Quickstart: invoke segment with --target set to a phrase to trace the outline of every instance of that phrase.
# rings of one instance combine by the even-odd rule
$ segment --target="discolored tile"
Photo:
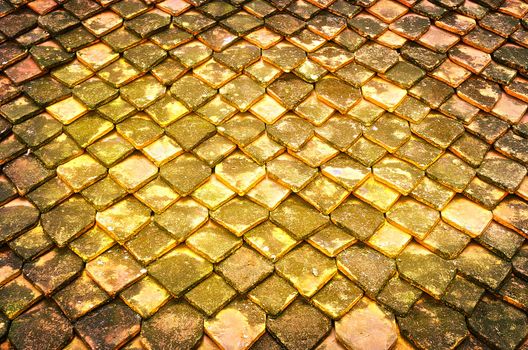
[[[9,242],[9,248],[25,260],[28,260],[52,248],[53,242],[43,231],[42,226],[36,226],[35,228],[31,229],[18,237]],[[6,270],[8,275],[11,275],[11,272],[19,272],[8,267]],[[13,260],[18,261],[18,257]],[[8,253],[8,255],[13,254],[14,253]]]
[[[141,317],[121,302],[118,301],[107,304],[78,320],[75,324],[75,328],[84,342],[93,348],[109,348],[118,347],[122,345],[139,333]]]
[[[68,249],[65,248],[61,249],[55,249],[49,252],[24,266],[24,275],[31,281],[48,296],[50,294],[73,279],[83,268],[83,263],[81,259]]]
[[[30,348],[43,346],[49,348],[63,348],[73,336],[73,327],[66,317],[64,317],[58,308],[52,303],[45,301],[35,306],[13,321],[8,336],[13,345],[20,348]]]
[[[133,310],[144,318],[146,318],[154,314],[170,297],[169,292],[162,287],[151,278],[147,276],[126,289],[120,293],[121,299]]]
[[[341,202],[343,202],[348,195],[348,191],[325,176],[318,176],[299,193],[300,196],[324,214],[328,214],[334,210]]]
[[[457,275],[452,281],[442,299],[450,305],[466,314],[470,315],[484,293],[484,289],[465,279]]]
[[[41,216],[41,222],[43,230],[57,245],[62,247],[72,240],[77,237],[88,229],[94,224],[96,212],[84,199],[78,196],[73,196],[67,200]]]
[[[413,235],[414,236],[419,239],[425,238],[426,236],[438,221],[440,219],[440,215],[437,211],[426,206],[410,198],[401,198],[391,209],[387,214],[387,219],[392,223]]]
[[[191,234],[204,224],[208,218],[208,213],[207,208],[189,198],[182,198],[162,213],[154,216],[154,222],[169,232],[174,239],[178,242],[182,242]]]
[[[430,298],[421,298],[413,307],[407,316],[398,319],[402,333],[416,346],[427,347],[434,345],[442,349],[447,349],[452,348],[460,344],[469,333],[463,315]]]
[[[260,206],[244,198],[234,198],[211,213],[211,218],[229,230],[237,236],[241,236],[250,229],[254,227],[268,218],[268,211]]]
[[[148,270],[149,274],[153,277],[173,295],[179,296],[185,291],[202,280],[212,272],[213,267],[208,261],[202,258],[187,248],[183,247],[177,247],[169,253],[165,255],[160,259],[149,265]],[[181,265],[186,267],[183,269],[175,268]]]
[[[194,156],[188,153],[182,155],[164,165],[160,169],[160,175],[165,180],[181,195],[186,195],[192,192],[208,178],[211,173],[210,167]],[[193,174],[192,177],[184,176],[187,174]]]
[[[362,290],[345,277],[343,275],[337,274],[311,299],[313,303],[326,314],[334,319],[341,318],[346,313],[359,301],[363,294]]]
[[[219,93],[230,102],[236,106],[242,112],[246,111],[264,94],[265,90],[250,78],[245,75],[241,75],[219,89]]]
[[[2,302],[0,302],[0,308],[5,315],[10,319],[13,319],[25,311],[34,304],[42,297],[42,293],[36,288],[26,279],[21,274],[20,276],[7,283],[0,288],[0,296],[2,296]]]
[[[298,105],[310,94],[313,89],[313,86],[292,74],[285,74],[269,85],[266,91],[274,98],[284,105],[286,108],[291,109]]]
[[[275,316],[281,313],[286,307],[292,303],[298,294],[297,290],[293,287],[285,280],[276,274],[273,274],[250,291],[248,295],[248,298],[265,310],[267,314]]]
[[[106,301],[110,297],[86,274],[84,273],[67,286],[56,293],[53,297],[61,309],[70,319],[74,320],[81,317]]]
[[[527,324],[526,315],[519,310],[506,303],[487,296],[480,301],[471,317],[468,320],[468,324],[471,330],[475,332],[488,342],[495,345],[499,345],[503,347],[512,349],[520,344],[528,331]],[[494,329],[492,332],[490,329]]]
[[[457,192],[462,192],[469,183],[475,174],[475,170],[462,160],[449,153],[445,153],[432,165],[426,170],[426,174],[431,178]]]
[[[331,213],[331,218],[333,222],[349,231],[355,237],[361,240],[366,240],[383,224],[385,220],[382,213],[373,207],[357,199],[349,199]]]
[[[142,204],[136,199],[130,196],[115,204],[103,211],[98,212],[96,215],[96,222],[104,229],[115,239],[120,242],[124,242],[148,224],[151,218],[151,213],[150,209]]]
[[[223,308],[236,296],[236,292],[223,278],[216,274],[212,274],[197,286],[187,293],[185,294],[185,298],[194,306],[201,310],[209,316],[212,316]]]
[[[225,229],[211,222],[210,222],[201,228],[187,239],[186,242],[187,246],[213,263],[217,263],[221,261],[242,245],[243,241]]]
[[[315,91],[318,97],[323,101],[343,114],[345,114],[353,105],[359,101],[360,97],[359,91],[341,80],[333,78],[326,79],[322,79],[316,84]]]
[[[176,245],[176,241],[165,231],[154,224],[150,223],[124,245],[126,248],[140,263],[147,264],[153,261],[171,249]]]
[[[396,272],[396,264],[393,260],[374,250],[362,244],[356,244],[341,252],[337,257],[337,266],[340,271],[363,289],[368,296],[373,297],[380,291],[385,284]]]
[[[291,349],[304,349],[313,347],[327,335],[331,328],[330,320],[326,316],[309,304],[303,301],[299,300],[292,303],[278,318],[269,318],[267,321],[267,327],[284,346]]]
[[[3,167],[3,172],[14,184],[17,189],[19,194],[23,195],[40,185],[40,184],[53,177],[53,171],[47,169],[41,161],[36,157],[30,154],[28,155],[24,155],[10,162]]]
[[[227,258],[222,261],[214,270],[219,273],[225,278],[227,282],[235,288],[238,292],[242,293],[246,292],[264,279],[273,272],[274,266],[262,256],[246,246],[242,246]]]
[[[69,245],[70,249],[73,251],[85,261],[91,260],[101,254],[108,249],[115,243],[113,239],[101,229],[97,226],[94,227],[73,241]]]
[[[511,269],[511,263],[501,259],[483,247],[477,244],[469,244],[457,258],[455,261],[456,266],[461,274],[491,289],[497,289],[501,283],[506,277]],[[482,267],[487,266],[486,269]]]
[[[320,288],[330,280],[337,271],[335,264],[333,261],[309,245],[303,245],[289,253],[277,263],[276,267],[278,274],[290,281],[296,287],[300,294],[309,297],[313,296]],[[307,264],[306,260],[311,262]]]
[[[484,180],[493,184],[511,193],[517,189],[526,174],[526,168],[520,164],[508,159],[502,159],[498,158],[496,159],[485,159],[477,171],[477,175]]]
[[[407,314],[415,303],[422,295],[422,291],[408,283],[399,277],[394,277],[389,280],[385,286],[378,295],[376,299],[392,310],[397,316],[403,316]]]
[[[86,266],[86,271],[108,294],[113,295],[138,279],[147,272],[130,256],[128,252],[121,248],[116,247],[109,250],[90,262]]]
[[[187,304],[180,302],[174,302],[165,306],[152,317],[143,323],[141,329],[141,341],[142,345],[148,348],[153,348],[167,345],[180,347],[183,349],[191,349],[196,345],[203,334],[203,317],[195,310]]]

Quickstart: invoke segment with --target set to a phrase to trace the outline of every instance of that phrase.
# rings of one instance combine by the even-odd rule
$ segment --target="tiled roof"
[[[291,350],[464,349],[512,349],[528,347],[528,174],[528,3],[522,0],[233,0],[0,0],[0,349],[287,349]]]

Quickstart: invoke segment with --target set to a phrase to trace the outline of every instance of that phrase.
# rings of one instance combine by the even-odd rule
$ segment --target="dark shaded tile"
[[[399,316],[405,316],[414,304],[420,297],[422,295],[422,291],[406,282],[398,277],[395,277],[390,280],[387,283],[377,296],[377,300],[384,304]]]
[[[165,306],[151,318],[143,323],[141,331],[142,343],[148,347],[169,346],[179,347],[183,349],[192,349],[203,335],[203,317],[195,310],[187,304],[179,302],[174,302]]]
[[[282,35],[290,36],[296,33],[306,26],[304,22],[290,15],[286,14],[276,14],[278,15],[273,15],[265,19],[266,26]]]
[[[445,292],[449,284],[454,277],[457,270],[451,261],[445,260],[430,252],[426,249],[417,244],[413,243],[406,247],[397,259],[397,263],[398,269],[402,277],[411,283],[419,287],[426,292],[436,298],[440,298]]]
[[[520,345],[528,332],[528,321],[526,315],[521,311],[516,309],[503,301],[497,300],[489,296],[485,296],[477,306],[474,312],[468,320],[469,328],[488,343],[507,349],[513,349]]]
[[[267,327],[270,331],[282,344],[290,349],[304,349],[313,347],[330,331],[331,327],[330,321],[326,316],[316,309],[308,304],[299,300],[290,305],[280,316],[275,319],[271,318],[267,319]],[[291,321],[298,320],[295,322]]]
[[[20,194],[25,194],[53,176],[54,172],[52,170],[46,169],[42,163],[34,155],[25,155],[20,157],[5,165],[4,172],[16,186]]]
[[[365,12],[362,12],[347,21],[351,28],[355,30],[361,35],[370,39],[373,39],[378,37],[388,29],[388,25],[383,22],[377,18]]]
[[[287,74],[282,76],[270,85],[267,90],[270,94],[280,101],[285,107],[291,109],[298,105],[303,100],[304,100],[313,89],[312,85],[305,82],[303,80],[292,74]]]
[[[11,325],[8,337],[11,342],[18,348],[26,348],[45,347],[50,349],[63,347],[68,343],[73,336],[73,327],[54,304],[47,301],[44,301],[31,309],[23,315],[14,320]]]
[[[14,38],[36,26],[37,24],[38,15],[34,12],[27,8],[15,12],[2,17],[0,20],[0,28],[2,28],[0,31],[6,36],[10,38]]]
[[[169,26],[171,19],[170,15],[160,10],[156,9],[140,15],[139,16],[125,22],[125,27],[143,38],[151,36]]]
[[[372,249],[363,245],[357,244],[341,252],[337,257],[337,266],[342,273],[360,286],[365,292],[369,296],[373,298],[378,294],[387,282],[396,272],[396,265],[395,261]]]
[[[110,297],[100,288],[86,274],[82,274],[82,275],[53,295],[53,298],[57,303],[63,312],[72,320],[74,320],[84,315],[103,303]]]
[[[460,344],[469,333],[466,324],[464,316],[441,303],[431,298],[426,297],[419,300],[413,307],[406,317],[398,318],[401,332],[416,346],[427,348],[433,346],[439,349],[450,349]]]
[[[424,102],[432,108],[438,108],[443,103],[450,97],[454,94],[454,90],[446,84],[437,80],[427,77],[425,77],[415,85],[409,90],[409,94],[419,99]]]
[[[260,255],[251,249],[243,246],[230,256],[219,264],[216,269],[234,288],[240,292],[246,292],[273,272],[273,266],[265,259]],[[246,268],[241,271],[241,266],[247,264],[248,261],[251,261],[251,269]]]
[[[34,100],[37,104],[42,105],[47,105],[58,101],[65,98],[70,95],[70,91],[68,88],[57,81],[49,77],[44,77],[25,83],[24,89],[28,96]]]
[[[105,305],[80,319],[75,324],[75,329],[83,340],[93,348],[100,349],[116,348],[122,345],[139,333],[141,317],[121,302],[117,301]]]
[[[77,19],[68,12],[63,10],[56,10],[38,18],[38,23],[48,31],[53,34],[59,34],[64,32],[70,29],[79,24],[79,20]]]
[[[212,272],[213,268],[209,262],[191,251],[187,248],[177,248],[166,255],[149,266],[148,270],[151,275],[174,295],[179,295],[203,279]],[[176,268],[181,265],[185,265],[185,269]]]
[[[442,299],[444,301],[456,309],[467,315],[470,315],[486,290],[457,275],[451,282]]]
[[[62,246],[69,242],[92,226],[95,221],[95,211],[83,198],[75,196],[69,199],[42,216],[42,225],[45,233],[49,235],[54,240],[57,245]]]
[[[412,63],[427,71],[431,71],[439,66],[446,58],[446,54],[437,53],[413,42],[407,42],[401,49],[401,55]]]
[[[476,244],[469,244],[455,261],[455,263],[461,274],[491,289],[497,289],[512,269],[510,263],[499,258],[481,246]],[[489,266],[484,270],[483,266]]]

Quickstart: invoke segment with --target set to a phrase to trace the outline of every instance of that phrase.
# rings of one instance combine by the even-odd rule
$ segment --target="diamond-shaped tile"
[[[170,89],[170,93],[176,98],[186,105],[186,107],[192,110],[195,110],[210,100],[215,95],[216,91],[200,80],[190,75],[186,75],[173,84]]]
[[[265,332],[266,326],[266,316],[263,311],[250,301],[239,299],[231,303],[211,319],[206,320],[204,325],[205,331],[216,343],[223,347],[228,347],[233,343],[237,344],[240,349],[247,349]],[[229,333],[224,332],[227,327],[234,331]]]
[[[211,173],[211,168],[206,164],[193,155],[188,153],[186,153],[167,163],[160,168],[160,175],[165,180],[182,196],[190,194],[192,192],[208,178]]]
[[[148,264],[168,251],[176,245],[176,241],[165,231],[154,224],[150,223],[125,244],[126,249],[139,261],[144,264]]]
[[[86,271],[94,281],[110,295],[115,295],[115,294],[143,276],[146,272],[139,263],[134,260],[127,251],[120,247],[116,247],[107,251],[95,259],[86,264]]]
[[[283,104],[287,109],[292,109],[301,103],[310,93],[313,89],[312,85],[307,83],[295,75],[290,73],[291,74],[284,74],[276,80],[267,88],[267,92],[273,97]]]
[[[161,306],[170,299],[170,294],[153,279],[147,275],[146,277],[140,280],[120,293],[121,299],[133,310],[144,318],[151,316],[158,311]]]
[[[65,182],[76,191],[79,191],[87,187],[102,178],[106,173],[107,169],[87,154],[83,154],[58,167],[57,170],[57,175]]]
[[[291,282],[298,290],[301,294],[307,297],[311,297],[325,284],[332,278],[337,271],[337,269],[334,261],[318,251],[310,245],[305,244],[289,253],[277,263],[276,267],[279,274]]]
[[[97,223],[109,233],[118,241],[123,242],[127,240],[144,227],[150,221],[151,215],[150,209],[142,204],[138,200],[131,196],[130,196],[103,211],[98,212],[96,216]]]
[[[95,217],[95,211],[85,200],[78,196],[74,196],[54,208],[50,211],[42,215],[41,221],[44,232],[51,237],[54,242],[59,246],[63,246],[68,242],[74,239],[93,225]]]
[[[165,255],[160,259],[148,266],[149,274],[157,280],[174,295],[178,296],[183,292],[200,281],[212,272],[212,265],[207,261],[187,248],[181,247],[177,247],[169,253]]]
[[[264,94],[265,90],[250,78],[245,75],[241,75],[225,85],[218,91],[223,97],[234,105],[241,111],[246,111]]]
[[[299,299],[289,305],[287,309],[276,318],[268,318],[267,327],[272,334],[283,344],[288,348],[297,349],[306,349],[315,347],[327,334],[332,329],[330,319],[314,307]]]
[[[223,182],[229,187],[240,195],[244,195],[261,180],[262,180],[265,175],[264,167],[259,165],[251,160],[251,159],[241,152],[236,152],[229,156],[215,167],[215,173],[218,179]]]
[[[146,75],[133,81],[120,89],[120,93],[122,98],[129,102],[138,109],[144,109],[153,104],[157,100],[161,98],[165,93],[166,89],[156,78],[151,75]]]
[[[225,258],[242,245],[243,241],[222,227],[211,222],[202,227],[186,240],[186,245],[213,263],[217,263]]]
[[[267,221],[247,232],[244,236],[245,240],[255,249],[260,253],[273,261],[277,261],[279,259],[298,243],[285,231],[269,221]]]
[[[168,231],[177,242],[182,242],[190,235],[206,222],[208,218],[208,212],[206,208],[189,198],[182,198],[162,213],[154,217],[155,223]]]
[[[298,294],[297,290],[290,285],[287,281],[275,274],[273,274],[268,278],[250,291],[248,295],[248,298],[261,307],[269,314],[274,315],[274,316],[279,314],[293,301]]]
[[[212,219],[213,219],[236,235],[240,236],[268,218],[268,212],[266,209],[243,197],[238,197],[231,200],[214,211],[210,213]]]
[[[222,309],[236,296],[236,292],[223,278],[218,275],[213,273],[201,283],[185,294],[185,298],[194,306],[202,311],[210,317]]]

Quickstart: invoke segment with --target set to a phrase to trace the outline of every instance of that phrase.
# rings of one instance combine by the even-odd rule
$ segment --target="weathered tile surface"
[[[528,170],[528,7],[524,0],[155,0],[0,0],[0,348],[26,349],[300,349],[513,349],[526,347],[528,298]]]

